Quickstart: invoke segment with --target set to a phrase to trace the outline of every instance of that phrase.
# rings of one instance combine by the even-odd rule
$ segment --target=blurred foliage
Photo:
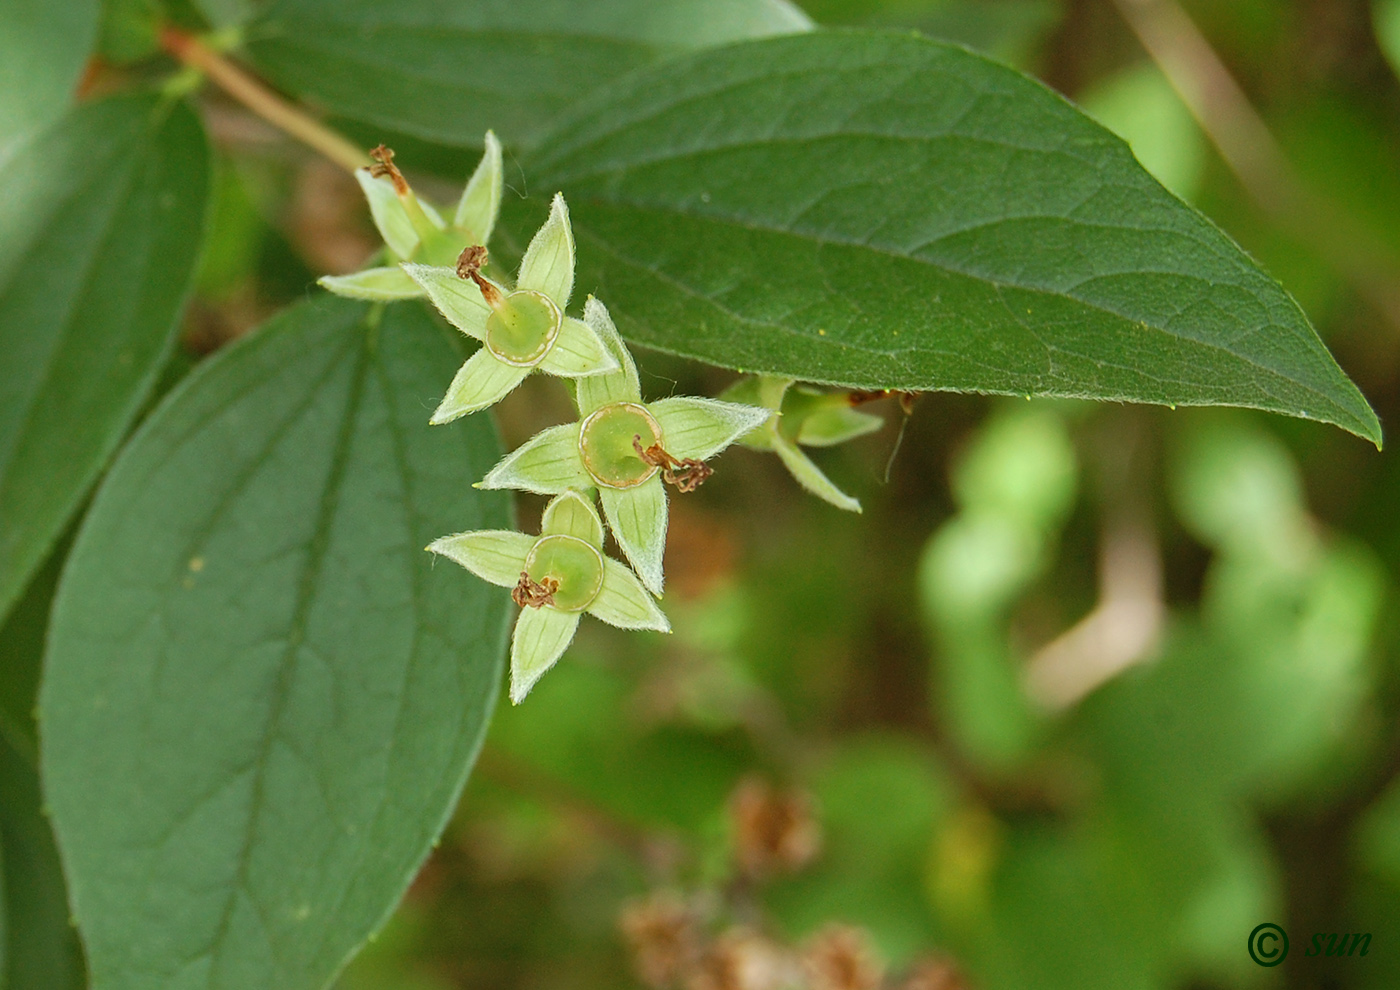
[[[676,505],[667,563],[674,636],[620,635],[593,623],[524,707],[500,706],[482,760],[442,841],[392,922],[339,980],[341,990],[640,987],[620,924],[628,905],[670,891],[708,928],[707,954],[739,927],[797,951],[832,922],[861,926],[890,970],[890,986],[1040,990],[1110,988],[1395,987],[1400,978],[1400,609],[1400,461],[1332,428],[1251,414],[1020,402],[941,394],[922,397],[908,419],[889,401],[884,432],[813,456],[867,511],[855,518],[804,497],[775,461],[740,449],[724,456],[710,485]],[[820,23],[902,25],[978,47],[1052,81],[1124,137],[1163,184],[1204,210],[1285,283],[1387,423],[1400,411],[1400,335],[1310,240],[1282,230],[1251,202],[1107,0],[814,0],[802,6]],[[1400,1],[1194,0],[1184,5],[1236,73],[1303,179],[1400,255]],[[209,95],[221,162],[212,230],[176,369],[237,336],[327,272],[353,269],[371,249],[354,182],[322,166]],[[1155,646],[1067,710],[1049,711],[1029,698],[1023,672],[1038,651],[1094,609],[1104,534],[1126,497],[1146,520],[1161,553],[1166,620]],[[759,878],[744,873],[731,795],[754,778],[806,795],[822,841],[812,861]],[[108,2],[102,28],[104,58],[120,63],[148,53],[148,4]],[[718,392],[727,376],[660,355],[639,355],[647,393]],[[512,443],[537,430],[564,401],[547,383],[501,407],[501,426]],[[1262,921],[1282,923],[1294,941],[1286,965],[1267,971],[1249,961],[1244,939]],[[1364,960],[1305,956],[1311,932],[1372,931],[1377,943]],[[1129,416],[1144,434],[1134,485],[1114,485],[1108,468]],[[466,169],[459,152],[420,144],[410,159],[456,184]],[[33,589],[14,624],[47,610]]]

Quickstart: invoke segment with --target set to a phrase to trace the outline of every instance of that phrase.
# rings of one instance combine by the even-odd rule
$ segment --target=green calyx
[[[663,441],[661,426],[643,405],[630,402],[617,402],[598,408],[582,422],[579,437],[579,451],[585,470],[598,485],[615,489],[629,489],[640,485],[656,474],[658,467],[643,460],[637,448],[644,450]]]
[[[412,209],[405,203],[411,222],[419,238],[419,243],[412,259],[431,265],[452,265],[467,242],[467,234],[454,228],[439,229],[429,219],[416,201]]]
[[[564,612],[580,612],[586,609],[598,595],[602,587],[604,575],[604,562],[599,550],[584,540],[564,535],[550,535],[537,541],[526,558],[525,569],[531,581],[544,583],[547,578],[558,584],[553,593],[553,607]]]
[[[557,338],[562,328],[563,316],[558,306],[543,293],[530,290],[520,290],[508,293],[486,320],[485,346],[501,361],[517,367],[532,367],[543,359]]]

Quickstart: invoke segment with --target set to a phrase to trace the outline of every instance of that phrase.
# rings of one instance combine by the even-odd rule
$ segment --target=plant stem
[[[243,69],[191,35],[169,26],[163,26],[160,32],[160,43],[165,50],[185,64],[199,70],[230,95],[266,121],[315,150],[350,172],[371,164],[367,154],[343,136],[327,127],[290,102],[284,99]]]

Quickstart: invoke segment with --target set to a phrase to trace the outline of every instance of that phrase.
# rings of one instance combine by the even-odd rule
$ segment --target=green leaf
[[[5,943],[0,949],[0,986],[15,990],[80,990],[86,986],[80,945],[70,921],[64,882],[50,824],[41,811],[40,785],[32,750],[0,730],[0,854],[5,868],[0,913],[5,919],[0,931]]]
[[[153,387],[171,342],[199,252],[207,197],[207,147],[198,121],[184,105],[165,105],[145,96],[118,98],[87,105],[18,151],[0,173],[5,189],[0,202],[0,372],[0,615],[4,614],[42,560],[131,425]]]
[[[380,309],[326,295],[293,309],[203,364],[165,401],[125,450],[102,487],[75,544],[55,604],[40,704],[45,784],[97,990],[161,988],[322,988],[392,909],[445,823],[482,739],[503,667],[509,597],[455,567],[435,567],[424,546],[446,532],[509,526],[508,500],[470,488],[500,453],[489,421],[482,416],[446,430],[428,427],[427,411],[461,357],[455,337],[412,302]]]
[[[1364,398],[1333,361],[1295,302],[1220,230],[1163,189],[1137,164],[1126,145],[1041,84],[964,50],[902,33],[822,32],[739,44],[668,63],[618,82],[544,142],[529,170],[533,188],[565,191],[580,249],[579,284],[607,300],[632,341],[720,365],[848,386],[1079,397],[1121,401],[1248,406],[1330,422],[1379,443],[1380,425]],[[522,231],[540,220],[535,203],[509,224]]]
[[[276,0],[248,29],[248,55],[265,73],[287,90],[345,115],[443,144],[479,147],[485,130],[494,127],[506,141],[529,141],[568,106],[611,79],[669,55],[742,38],[806,30],[811,22],[785,0],[591,0],[586,5],[568,0],[462,0],[451,4],[433,0]]]
[[[0,627],[0,855],[4,875],[0,892],[0,986],[9,990],[81,990],[86,984],[78,936],[70,922],[66,891],[50,824],[41,809],[40,787],[36,767],[37,741],[32,717],[49,613],[69,540],[65,538],[62,546],[51,555]]]
[[[215,28],[238,27],[252,19],[255,14],[258,0],[193,0],[195,6]]]
[[[1396,74],[1400,76],[1400,0],[1373,0],[1372,6],[1376,40]]]
[[[97,39],[99,16],[98,0],[7,0],[0,8],[0,156],[12,149],[18,137],[55,121],[69,106],[87,58]]]

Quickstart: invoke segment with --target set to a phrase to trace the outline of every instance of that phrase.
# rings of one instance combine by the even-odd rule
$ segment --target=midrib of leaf
[[[330,530],[338,505],[340,488],[353,443],[360,402],[365,384],[369,350],[361,340],[355,348],[355,361],[339,434],[336,439],[315,524],[298,588],[284,654],[278,672],[266,729],[262,735],[253,769],[252,790],[247,822],[238,854],[234,881],[210,944],[211,978],[216,977],[220,946],[227,934],[238,893],[246,888],[247,871],[255,825],[261,813],[265,773],[270,746],[278,731],[291,676],[303,641],[306,623],[328,546]],[[312,402],[308,401],[294,417],[288,417],[288,428]],[[310,391],[311,401],[319,391],[319,387]],[[332,362],[331,374],[340,362]],[[361,321],[355,329],[364,331]],[[250,903],[256,903],[250,892]]]
[[[188,559],[197,553],[202,543],[227,508],[256,476],[265,464],[265,457],[251,458],[249,465],[234,480],[212,510],[209,523],[188,542],[177,559]],[[264,454],[274,449],[316,401],[321,388],[342,366],[345,357],[340,356],[330,361],[308,390],[304,399],[293,407],[270,435],[264,447]],[[170,457],[174,457],[189,439],[226,408],[245,397],[236,391],[225,398],[166,446],[166,455],[152,464],[144,477],[157,473]],[[212,789],[196,798],[183,813],[176,815],[152,846],[158,849],[213,797],[228,786],[228,780],[222,780]],[[175,400],[184,392],[194,389],[204,377],[199,371],[180,384],[167,401]],[[152,682],[159,680],[169,653],[163,650],[157,657],[150,678]],[[150,890],[152,874],[159,864],[153,860],[141,884],[142,891]],[[231,346],[238,348],[253,345],[258,338],[251,336]],[[140,735],[149,737],[149,723],[143,722]],[[162,610],[156,617],[163,627],[167,623]],[[246,859],[240,859],[239,877],[246,863]],[[139,480],[132,486],[138,490],[143,487]],[[227,923],[226,916],[221,923],[221,930]],[[145,716],[148,720],[152,711],[146,710]],[[264,751],[268,740],[264,738]]]
[[[578,197],[575,202],[594,201],[606,206],[630,208],[720,223],[729,223],[769,235],[788,236],[823,246],[856,247],[896,259],[983,281],[1002,291],[1007,289],[1054,298],[1059,297],[1071,299],[1077,304],[1153,332],[1217,350],[1270,376],[1317,397],[1347,420],[1365,429],[1370,427],[1324,393],[1214,342],[1183,334],[1179,335],[1087,300],[1039,287],[1005,282],[978,273],[965,271],[856,241],[796,233],[771,226],[733,221],[723,216],[613,199]],[[667,284],[691,298],[711,306],[727,318],[739,323],[767,327],[827,347],[838,347],[889,358],[912,352],[938,352],[933,347],[904,347],[892,350],[884,350],[806,332],[783,324],[740,315],[699,290],[629,256],[583,223],[575,222],[580,234],[601,247],[614,258]],[[862,387],[917,387],[920,383],[891,380],[878,383],[827,379],[818,383]],[[1042,343],[1047,353],[1076,353],[1061,346],[1048,346],[1036,330],[1024,323],[1011,307],[1002,301],[1015,322]],[[1101,358],[1078,354],[1083,359],[1141,374],[1141,370]],[[1020,395],[1019,391],[987,389],[986,394]],[[1131,396],[1096,396],[1101,399],[1135,401]],[[646,344],[661,350],[671,350],[665,344],[650,340]],[[1277,399],[1277,393],[1259,386],[1261,392]],[[1066,397],[1076,397],[1072,390],[1059,393]],[[1168,273],[1176,277],[1191,278],[1181,273]],[[958,355],[960,360],[971,360],[964,355]],[[1206,385],[1193,385],[1204,390]],[[779,372],[783,369],[762,369]]]
[[[402,509],[406,532],[411,536],[405,554],[412,585],[413,622],[408,647],[407,658],[395,700],[394,722],[395,730],[391,735],[386,761],[387,766],[403,735],[398,731],[403,724],[407,686],[419,661],[423,591],[423,571],[416,564],[412,535],[415,531],[413,506],[417,504],[413,496],[413,475],[405,455],[401,436],[396,423],[392,383],[388,381],[382,360],[370,361],[384,402],[394,460],[403,484]],[[349,877],[341,887],[331,915],[344,904],[354,887],[355,877]],[[362,947],[350,946],[336,968],[337,974],[351,961]],[[440,834],[446,820],[451,814],[451,805],[447,805],[442,821],[436,824],[432,834]],[[390,903],[375,927],[379,927],[397,908],[397,903]],[[374,831],[371,827],[364,832],[364,840],[368,841]],[[373,824],[378,824],[383,811],[382,806]]]

